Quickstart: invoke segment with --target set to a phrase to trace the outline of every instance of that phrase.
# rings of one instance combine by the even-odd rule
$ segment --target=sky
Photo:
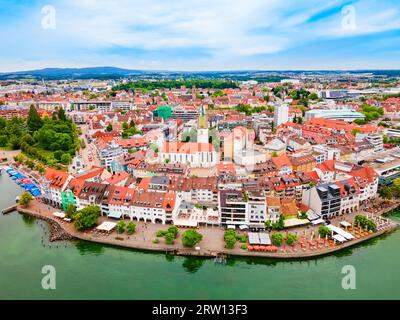
[[[394,0],[175,0],[0,0],[0,72],[16,71],[60,67],[79,67],[112,66],[131,69],[192,71],[219,70],[313,70],[400,69],[400,1]]]

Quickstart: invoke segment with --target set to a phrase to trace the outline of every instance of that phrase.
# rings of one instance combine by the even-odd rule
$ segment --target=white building
[[[260,191],[251,191],[247,192],[248,204],[248,209],[249,223],[250,227],[265,227],[265,221],[267,220],[267,216],[266,199],[264,192]]]
[[[217,163],[218,157],[213,145],[208,143],[180,142],[165,142],[162,149],[160,153],[160,162],[165,163],[165,162],[169,163],[182,164],[188,165],[192,167],[196,167],[209,168],[215,166]]]
[[[124,155],[128,153],[128,151],[117,144],[113,140],[112,143],[105,148],[101,150],[99,150],[99,157],[101,162],[101,166],[108,169],[109,170],[111,170],[111,163],[122,155]]]
[[[275,127],[276,127],[289,121],[289,108],[288,104],[283,104],[279,106],[277,106],[275,107],[274,116],[274,121]]]

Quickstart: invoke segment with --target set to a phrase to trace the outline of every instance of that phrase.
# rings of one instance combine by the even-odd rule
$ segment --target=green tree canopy
[[[201,234],[195,230],[186,230],[182,235],[182,242],[183,246],[188,247],[193,247],[202,240],[203,237],[202,234]]]
[[[272,241],[275,246],[281,246],[283,242],[283,238],[282,234],[278,233],[274,233],[273,235],[272,233],[271,239],[272,237]]]
[[[94,205],[92,206],[88,206],[78,211],[75,216],[75,223],[74,223],[77,230],[85,230],[91,228],[96,225],[99,217],[100,217],[101,211],[99,206]]]
[[[328,235],[330,235],[332,232],[328,227],[324,226],[319,226],[318,230],[321,237],[324,238]]]
[[[132,222],[129,222],[127,226],[127,232],[128,234],[132,234],[136,232],[136,224]]]
[[[40,116],[35,107],[36,106],[31,105],[30,108],[28,115],[27,122],[28,127],[31,132],[35,132],[40,129],[43,125],[43,121]]]
[[[124,233],[126,227],[126,223],[122,220],[121,220],[117,223],[116,227],[117,233],[121,234]]]
[[[23,206],[23,207],[27,207],[32,199],[33,199],[33,197],[29,192],[26,192],[22,193],[19,197],[19,204]]]

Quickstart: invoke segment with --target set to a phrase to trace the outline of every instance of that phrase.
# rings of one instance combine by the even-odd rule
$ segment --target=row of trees
[[[190,79],[184,79],[182,80],[172,80],[150,81],[136,81],[125,84],[121,84],[116,86],[111,89],[114,91],[133,91],[137,90],[146,91],[150,91],[160,89],[178,89],[183,86],[190,89],[194,87],[199,88],[206,89],[208,88],[213,89],[217,89],[238,88],[238,83],[233,81],[227,80],[212,80]]]
[[[161,230],[157,232],[156,236],[157,238],[164,237],[166,245],[170,245],[174,244],[176,238],[177,238],[179,231],[177,227],[176,226],[172,226],[167,229],[169,230]],[[154,242],[157,243],[158,243],[158,241]]]
[[[26,165],[26,166],[32,170],[34,170],[33,169],[37,171],[41,174],[44,174],[45,172],[45,167],[42,163],[38,162],[26,157],[22,154],[20,154],[13,157],[13,158],[15,162]]]
[[[134,234],[136,231],[136,224],[132,222],[129,222],[127,225],[124,220],[120,220],[117,224],[116,227],[117,233],[121,234],[125,232],[126,229],[127,234],[130,235]]]
[[[289,233],[287,234],[286,238],[280,233],[275,233],[271,235],[271,237],[273,245],[277,246],[281,246],[285,240],[286,244],[290,246],[295,244],[298,240],[298,239],[297,235]]]
[[[284,216],[280,214],[279,219],[277,222],[272,222],[271,220],[267,220],[265,223],[266,228],[269,230],[283,230],[284,228]]]
[[[203,239],[203,235],[201,234],[195,230],[186,230],[188,231],[183,232],[181,236],[181,240],[184,247],[193,247],[197,244]],[[175,240],[178,236],[179,230],[176,226],[171,226],[166,230],[162,230],[158,231],[156,235],[158,237],[152,242],[155,243],[159,243],[159,242],[158,238],[163,237],[165,238],[165,242],[167,245],[171,245],[175,243]]]
[[[262,106],[251,107],[250,105],[246,104],[239,104],[239,105],[235,107],[235,110],[239,112],[244,113],[248,116],[250,116],[254,113],[259,113],[268,109],[266,108],[268,107]]]

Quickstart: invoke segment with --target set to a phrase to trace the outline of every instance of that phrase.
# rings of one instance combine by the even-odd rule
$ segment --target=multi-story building
[[[320,216],[325,219],[340,215],[341,203],[341,198],[340,187],[332,182],[328,184],[320,184],[311,188],[308,190],[304,190],[302,199],[302,203],[311,208],[314,212]]]
[[[274,121],[275,127],[278,127],[279,125],[287,123],[289,120],[289,107],[287,104],[283,104],[279,106],[277,106],[275,107],[274,116]]]
[[[266,220],[268,220],[272,222],[270,223],[275,223],[279,221],[279,218],[281,214],[281,202],[279,197],[269,196],[267,197],[266,198],[266,209],[267,211],[266,216]]]
[[[267,219],[266,198],[263,191],[247,191],[248,207],[248,212],[249,226],[252,228],[261,228],[265,227],[265,222]]]
[[[65,172],[58,170],[51,169],[47,169],[43,179],[42,188],[44,196],[44,200],[48,203],[56,207],[62,208],[63,204],[63,199],[66,199],[66,195],[62,196],[62,192],[63,193],[67,187],[73,176]]]
[[[126,155],[129,151],[125,149],[113,141],[111,144],[104,148],[100,150],[99,151],[99,156],[101,164],[101,166],[109,170],[111,170],[111,163],[121,156]]]
[[[235,226],[244,225],[248,225],[249,221],[248,216],[248,203],[245,195],[242,190],[219,190],[219,212],[221,219],[221,224],[226,226],[227,225],[237,225]]]

